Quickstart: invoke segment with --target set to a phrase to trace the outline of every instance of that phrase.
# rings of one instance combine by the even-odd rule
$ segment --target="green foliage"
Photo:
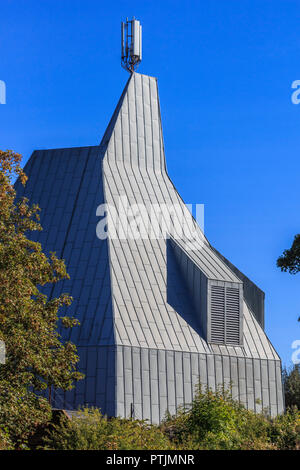
[[[289,250],[284,250],[283,254],[279,257],[277,261],[277,265],[282,271],[287,272],[287,271],[291,274],[297,274],[300,270],[300,232],[295,237],[292,245]],[[300,321],[300,317],[298,317],[298,321]]]
[[[48,402],[44,398],[39,398],[32,392],[24,390],[23,387],[11,385],[5,381],[1,380],[0,383],[0,420],[1,426],[5,427],[7,433],[8,433],[10,441],[14,444],[15,448],[26,448],[29,436],[34,433],[36,428],[51,419],[51,410]]]
[[[296,406],[300,411],[300,368],[299,364],[293,366],[290,370],[284,369],[283,372],[283,382],[285,393],[285,403],[288,408]]]
[[[3,450],[13,450],[14,447],[11,440],[9,436],[9,434],[6,428],[0,428],[0,451]]]
[[[269,430],[269,435],[272,442],[276,445],[277,449],[282,450],[300,450],[300,413],[296,406],[287,410],[285,414],[279,416],[270,423]]]
[[[143,421],[129,419],[113,418],[109,419],[101,414],[98,409],[86,408],[79,412],[77,416],[73,417],[71,421],[64,421],[54,428],[50,434],[45,440],[45,444],[44,449],[67,450],[153,450],[158,449],[162,450],[175,449],[165,434],[156,426],[150,425]]]
[[[214,392],[208,389],[202,391],[200,384],[194,400],[189,408],[181,408],[176,416],[167,416],[161,427],[178,449],[195,450],[213,450],[258,450],[267,449],[272,450],[298,448],[300,441],[300,415],[297,410],[270,420],[266,413],[257,415],[252,411],[246,410],[244,406],[231,398],[230,391],[220,389]]]
[[[36,397],[34,391],[40,391],[52,386],[57,388],[70,389],[74,380],[78,380],[83,376],[75,370],[78,359],[75,346],[69,342],[63,343],[57,332],[57,326],[61,320],[66,327],[77,325],[76,319],[59,319],[58,314],[60,307],[71,304],[72,299],[66,294],[50,300],[40,292],[40,287],[49,284],[53,284],[69,277],[63,260],[58,259],[54,252],[48,257],[43,253],[41,245],[28,239],[27,232],[42,229],[39,222],[39,209],[37,205],[30,206],[25,198],[17,202],[12,180],[16,175],[24,185],[27,178],[20,166],[21,156],[10,151],[4,152],[0,151],[0,339],[4,341],[6,346],[6,363],[0,366],[0,427],[4,426],[17,447],[23,446],[34,427],[48,420],[50,415],[50,406],[45,399]]]
[[[262,415],[255,415],[255,413],[247,410],[239,403],[231,398],[230,391],[227,391],[222,388],[214,392],[209,389],[203,391],[199,384],[194,401],[189,408],[183,408],[179,410],[176,417],[168,417],[163,425],[166,432],[176,443],[180,448],[187,449],[220,449],[252,449],[271,448],[273,447],[269,440],[267,432],[268,423],[266,418]]]
[[[168,413],[160,426],[150,425],[143,421],[129,419],[113,418],[109,419],[101,414],[98,409],[85,409],[81,411],[70,421],[63,421],[52,429],[45,440],[44,449],[67,450],[146,450],[259,450],[300,449],[300,414],[296,409],[271,420],[266,414],[257,414],[246,409],[240,404],[232,399],[229,392],[221,389],[214,392],[210,390],[202,391],[199,385],[194,401],[189,408],[180,408],[176,416],[172,416]]]
[[[16,202],[12,180],[16,174],[24,185],[27,179],[20,166],[21,156],[10,151],[0,152],[0,339],[6,343],[6,364],[0,366],[0,449],[27,448],[28,440],[38,428],[44,429],[51,418],[51,410],[48,401],[34,393],[52,387],[70,389],[74,381],[83,377],[75,370],[78,359],[75,346],[69,342],[63,343],[57,331],[59,322],[66,328],[77,326],[77,320],[68,317],[58,318],[59,307],[70,305],[72,299],[66,294],[50,300],[40,292],[40,287],[69,278],[63,260],[58,259],[54,252],[48,258],[43,252],[40,244],[29,240],[26,235],[28,231],[41,230],[38,206],[29,206],[27,199]],[[175,416],[167,415],[161,426],[148,425],[145,421],[116,418],[108,419],[96,409],[84,409],[70,421],[64,421],[53,427],[45,441],[44,449],[91,449],[124,450],[147,449],[151,450],[188,449],[300,449],[300,413],[295,407],[285,414],[274,419],[247,410],[231,398],[230,392],[222,389],[213,392],[209,390],[202,391],[199,385],[194,401],[189,408],[180,408]],[[294,274],[300,270],[300,235],[296,235],[291,250],[286,250],[277,263],[281,269]],[[287,405],[299,405],[299,368],[283,375],[286,389]]]
[[[293,244],[290,249],[284,250],[283,255],[280,256],[277,261],[277,266],[281,268],[282,271],[287,272],[287,271],[292,274],[297,274],[300,270],[300,234],[297,234],[294,238]]]
[[[283,255],[280,256],[277,261],[277,266],[282,270],[280,271],[288,272],[291,274],[297,274],[300,270],[300,234],[297,234],[294,238],[293,244],[290,249],[284,250]],[[298,317],[298,321],[300,321],[300,317]]]

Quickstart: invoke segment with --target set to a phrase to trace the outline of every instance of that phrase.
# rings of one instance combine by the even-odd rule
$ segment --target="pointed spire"
[[[153,170],[160,173],[165,167],[165,161],[160,111],[157,83],[156,78],[144,75],[133,73],[127,83],[108,127],[101,142],[101,146],[106,153],[106,159],[139,166],[142,169]]]

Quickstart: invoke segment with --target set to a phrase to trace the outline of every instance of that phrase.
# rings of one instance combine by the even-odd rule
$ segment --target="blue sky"
[[[10,148],[23,154],[25,163],[34,149],[96,145],[100,140],[128,76],[120,65],[120,20],[134,15],[141,20],[143,27],[143,61],[138,71],[158,77],[168,171],[186,203],[205,203],[205,231],[211,243],[266,292],[266,331],[285,363],[289,364],[292,351],[291,342],[300,338],[300,324],[296,322],[300,312],[300,277],[282,273],[276,267],[276,260],[283,250],[291,245],[293,236],[300,231],[300,165],[299,150],[300,106],[291,103],[292,82],[300,78],[299,62],[300,44],[299,25],[300,15],[299,0],[286,0],[142,1],[56,0],[1,0],[1,46],[0,79],[7,83],[7,104],[0,106],[0,149]]]

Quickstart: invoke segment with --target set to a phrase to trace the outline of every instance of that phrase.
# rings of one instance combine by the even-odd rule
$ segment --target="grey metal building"
[[[53,391],[53,403],[58,408],[75,409],[80,405],[95,405],[108,415],[133,416],[159,422],[167,410],[174,414],[178,405],[191,403],[197,381],[214,389],[219,385],[232,383],[232,394],[249,408],[258,411],[266,407],[273,416],[284,411],[280,358],[264,332],[264,294],[259,288],[211,246],[185,206],[169,177],[166,168],[157,85],[155,78],[132,72],[99,147],[98,146],[35,151],[24,168],[30,179],[24,189],[17,184],[18,195],[24,195],[40,205],[43,231],[34,236],[47,252],[54,251],[65,260],[71,279],[58,284],[46,293],[54,297],[66,291],[76,299],[66,313],[78,317],[82,326],[61,333],[77,345],[80,358],[80,367],[86,376],[71,392]],[[103,241],[96,236],[96,228],[100,218],[96,214],[97,207],[104,203],[117,207],[120,196],[127,197],[129,204],[174,204],[194,230],[192,250],[187,234],[177,238],[128,239],[109,236]]]

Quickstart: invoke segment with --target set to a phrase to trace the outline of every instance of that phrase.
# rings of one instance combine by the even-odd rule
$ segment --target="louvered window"
[[[211,289],[211,341],[218,343],[225,343],[225,288],[221,286],[212,286]]]
[[[214,343],[223,344],[239,345],[241,341],[240,334],[241,307],[240,295],[241,297],[241,292],[239,288],[219,285],[211,285],[210,314],[210,341]]]

